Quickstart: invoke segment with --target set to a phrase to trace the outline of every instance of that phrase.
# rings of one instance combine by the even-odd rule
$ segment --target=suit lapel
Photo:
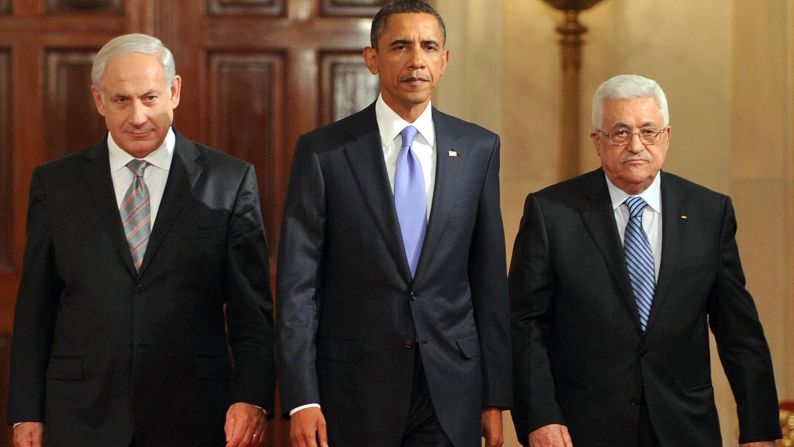
[[[436,149],[436,173],[432,204],[429,222],[417,270],[417,277],[423,270],[423,266],[429,263],[433,254],[437,251],[438,246],[444,234],[445,227],[454,205],[457,192],[460,188],[463,166],[466,160],[466,147],[456,147],[456,133],[447,116],[433,109],[433,120],[435,129]],[[448,156],[450,150],[455,150],[458,154],[457,158]]]
[[[174,153],[161,203],[158,209],[156,218],[140,271],[141,276],[145,271],[155,256],[160,246],[190,197],[190,192],[197,179],[204,170],[197,161],[200,155],[194,144],[175,131],[176,141]]]
[[[599,169],[590,173],[587,178],[586,193],[590,202],[589,206],[582,210],[581,215],[587,229],[602,255],[613,279],[618,286],[626,303],[636,316],[637,314],[636,306],[628,276],[623,249],[617,227],[612,206],[603,171]],[[637,317],[634,322],[640,330],[639,320]]]
[[[648,331],[652,327],[656,316],[662,307],[674,277],[675,277],[680,265],[679,259],[683,251],[682,243],[687,221],[688,208],[685,194],[680,190],[679,185],[674,178],[664,173],[659,173],[662,175],[661,182],[662,212],[662,249],[659,276],[657,283],[648,324]]]
[[[404,251],[401,233],[395,209],[393,195],[388,180],[381,141],[373,104],[358,114],[358,119],[351,122],[350,130],[354,138],[344,149],[345,154],[361,193],[365,198],[364,202],[373,215],[377,227],[382,232],[385,243],[398,265],[402,275],[410,281],[411,276],[409,267]]]
[[[115,196],[113,182],[111,177],[107,142],[107,138],[104,138],[85,153],[85,162],[82,166],[82,173],[85,183],[95,207],[103,222],[113,243],[131,274],[136,275],[122,223]]]

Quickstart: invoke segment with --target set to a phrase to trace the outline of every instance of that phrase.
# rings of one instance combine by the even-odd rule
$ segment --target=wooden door
[[[175,126],[187,136],[247,160],[256,166],[265,224],[274,261],[292,151],[299,134],[349,114],[371,103],[377,95],[377,80],[366,71],[360,51],[368,43],[371,18],[383,0],[0,0],[0,418],[0,445],[10,445],[8,429],[5,425],[8,350],[16,292],[22,267],[28,187],[34,166],[89,145],[105,133],[104,123],[95,110],[89,93],[91,60],[98,49],[112,37],[133,31],[157,35],[174,53],[178,72],[183,78],[182,101],[175,114]],[[269,446],[288,446],[286,423],[278,420],[272,424]]]

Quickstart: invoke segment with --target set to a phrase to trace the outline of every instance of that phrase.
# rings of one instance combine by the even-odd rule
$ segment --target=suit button
[[[413,349],[415,345],[415,341],[411,340],[406,340],[404,344],[404,348],[409,349]]]
[[[134,291],[139,293],[143,291],[143,286],[139,284],[136,284],[134,287]]]
[[[637,398],[631,398],[630,401],[631,405],[635,406],[639,406],[640,402],[641,401]]]
[[[648,349],[646,348],[642,348],[640,352],[640,357],[642,358],[646,358],[648,354]]]
[[[412,301],[416,301],[416,296],[414,292],[412,290],[409,295],[410,295],[410,300]]]

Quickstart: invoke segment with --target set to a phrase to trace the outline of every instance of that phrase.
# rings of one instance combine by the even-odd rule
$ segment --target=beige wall
[[[590,97],[600,82],[615,74],[633,72],[655,78],[666,91],[670,105],[673,138],[665,169],[732,196],[739,224],[738,238],[749,289],[753,294],[771,347],[780,399],[794,399],[794,308],[789,299],[794,283],[794,195],[794,0],[606,0],[580,16],[588,28],[582,68],[581,172],[598,166],[588,135],[590,131]],[[444,110],[487,126],[502,135],[502,205],[509,251],[520,219],[525,194],[557,181],[558,164],[567,162],[558,156],[560,62],[555,28],[562,16],[539,0],[435,0],[436,4],[448,23],[451,64],[435,100]],[[714,381],[726,445],[734,445],[737,432],[733,400],[715,353]],[[507,445],[518,445],[509,424]]]

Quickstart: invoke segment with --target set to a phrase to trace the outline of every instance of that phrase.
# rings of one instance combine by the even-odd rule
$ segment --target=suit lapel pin
[[[687,215],[683,215],[683,214],[679,217],[683,220],[687,220],[688,218],[688,216]]]
[[[448,152],[448,156],[451,157],[458,157],[458,152],[454,150],[449,150]]]

